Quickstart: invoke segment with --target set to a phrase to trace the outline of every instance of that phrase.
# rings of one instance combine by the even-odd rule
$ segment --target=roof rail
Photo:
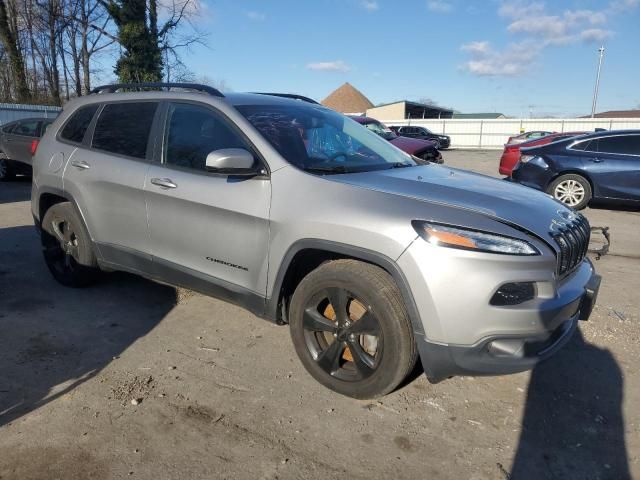
[[[225,97],[219,90],[206,85],[191,83],[176,83],[154,82],[145,82],[143,83],[128,83],[105,85],[92,89],[90,94],[113,93],[119,90],[128,89],[132,90],[155,89],[168,89],[176,88],[192,90],[210,94],[210,95],[218,97]]]
[[[299,100],[310,103],[314,104],[318,104],[320,103],[308,97],[300,95],[295,94],[281,93],[256,92],[255,92],[251,93],[262,95],[267,95],[280,97]]]

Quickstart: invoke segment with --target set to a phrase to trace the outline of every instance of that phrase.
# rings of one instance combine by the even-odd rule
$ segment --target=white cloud
[[[318,62],[308,63],[306,67],[311,70],[317,71],[332,72],[347,72],[351,70],[351,67],[342,60],[335,61],[323,62]]]
[[[363,8],[369,12],[373,12],[378,10],[379,8],[377,1],[373,0],[362,0],[361,5]]]
[[[266,14],[256,11],[248,11],[247,13],[246,11],[246,16],[250,19],[256,21],[264,21],[266,18]]]
[[[609,6],[609,10],[615,13],[621,13],[632,10],[640,6],[640,0],[612,0]]]
[[[613,34],[611,31],[602,29],[595,28],[593,29],[589,29],[585,30],[580,33],[580,38],[585,42],[600,42],[608,38]]]
[[[428,10],[439,13],[447,13],[453,11],[453,6],[450,1],[442,0],[429,0],[427,3]]]
[[[488,41],[481,42],[472,42],[461,47],[463,51],[469,52],[472,58],[461,66],[462,69],[472,74],[479,76],[516,76],[524,74],[532,63],[538,57],[541,47],[534,43],[528,42],[512,43],[506,49],[501,51],[493,49]]]
[[[540,2],[511,1],[502,3],[497,12],[501,16],[511,18],[520,18],[538,15],[544,11],[544,4]]]
[[[471,42],[467,44],[462,45],[461,50],[469,52],[473,54],[479,55],[488,54],[491,49],[490,45],[488,41],[474,41],[476,42]]]
[[[506,27],[507,31],[518,38],[517,42],[513,41],[503,49],[495,49],[487,42],[472,42],[461,46],[461,50],[468,53],[470,58],[461,68],[475,75],[511,76],[523,74],[534,65],[543,49],[582,42],[602,42],[616,33],[606,27],[611,17],[640,6],[640,0],[611,0],[608,5],[599,10],[583,9],[552,11],[553,3],[548,9],[544,2],[534,0],[501,0],[497,14],[506,19],[508,23]]]

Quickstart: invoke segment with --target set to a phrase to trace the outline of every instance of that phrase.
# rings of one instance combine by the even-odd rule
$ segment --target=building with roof
[[[495,112],[493,113],[462,113],[454,112],[452,119],[501,119],[508,118],[504,114]]]
[[[594,115],[594,118],[640,118],[640,109],[634,109],[632,110],[617,110],[601,112]],[[592,118],[588,115],[581,118]]]
[[[382,121],[387,120],[416,119],[439,119],[452,118],[453,110],[447,108],[405,100],[396,101],[396,102],[379,105],[366,110],[366,115],[370,117],[375,118]]]
[[[327,107],[344,114],[361,115],[365,113],[369,108],[373,107],[373,103],[363,94],[349,83],[347,82],[341,86],[321,101],[321,104]]]

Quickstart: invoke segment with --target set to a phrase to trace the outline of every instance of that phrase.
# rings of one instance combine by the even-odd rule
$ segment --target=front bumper
[[[579,320],[585,320],[589,317],[599,290],[600,280],[589,260],[585,260],[566,278],[559,280],[555,277],[555,256],[549,252],[537,257],[518,257],[489,254],[477,254],[432,246],[417,240],[398,261],[407,276],[418,308],[421,324],[413,329],[425,372],[431,381],[436,382],[455,375],[490,375],[514,373],[530,369],[556,352],[570,339]],[[517,305],[505,306],[492,306],[489,302],[496,289],[508,282],[536,282],[536,298]]]

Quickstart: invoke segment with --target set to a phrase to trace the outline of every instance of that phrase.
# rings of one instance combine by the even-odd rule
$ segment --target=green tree
[[[115,71],[122,83],[149,82],[159,82],[162,78],[162,58],[157,25],[157,0],[111,0],[101,0],[118,28],[118,41],[124,50],[116,64]]]

